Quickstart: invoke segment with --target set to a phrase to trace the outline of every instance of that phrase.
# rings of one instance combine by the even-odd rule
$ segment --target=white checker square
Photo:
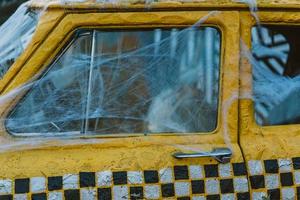
[[[12,192],[12,181],[8,179],[4,179],[6,180],[0,180],[0,194],[11,194]]]
[[[80,192],[81,199],[86,200],[96,200],[97,195],[96,194],[96,189],[93,189],[90,188],[86,189],[81,189]]]
[[[128,188],[127,186],[114,186],[113,189],[113,196],[114,200],[124,200],[129,199],[129,195]]]
[[[207,199],[203,196],[194,196],[193,195],[192,200],[204,200]]]
[[[232,168],[230,163],[226,164],[220,164],[219,167],[219,173],[221,177],[231,177],[232,175]]]
[[[240,177],[238,178],[234,178],[234,191],[237,192],[248,192],[248,181],[246,177]]]
[[[143,172],[139,171],[129,171],[127,172],[128,182],[130,184],[142,184],[143,182]]]
[[[263,170],[262,163],[260,160],[252,160],[248,161],[248,166],[250,173],[250,175],[259,175],[263,174]]]
[[[272,174],[274,175],[266,175],[265,178],[266,188],[269,189],[275,189],[279,187],[279,176],[276,174]]]
[[[49,200],[63,200],[63,196],[62,192],[58,192],[54,191],[56,192],[49,192],[48,196],[49,194]]]
[[[103,171],[101,172],[97,172],[96,177],[97,175],[97,186],[111,186],[112,184],[112,172],[110,171]]]
[[[207,194],[219,194],[219,181],[216,179],[206,179],[205,182],[205,189],[207,190],[205,190]]]
[[[63,189],[78,189],[79,187],[78,185],[79,179],[78,175],[74,174],[67,174],[63,176]]]
[[[295,199],[295,192],[294,188],[282,188],[281,191],[282,195],[282,199],[285,200],[290,200]]]
[[[280,159],[278,160],[279,170],[281,172],[291,172],[292,170],[292,168],[293,164],[291,159]]]
[[[146,199],[159,199],[160,195],[160,187],[157,185],[146,185],[144,188],[144,193],[145,193],[144,195]]]
[[[203,167],[199,165],[191,165],[190,167],[189,165],[190,178],[193,179],[202,179],[203,177]]]
[[[30,179],[30,186],[31,192],[36,193],[40,192],[44,192],[46,189],[46,178],[42,177],[34,177]]]
[[[252,200],[263,200],[263,198],[267,198],[267,194],[264,192],[253,192],[252,195]]]
[[[186,182],[175,182],[175,194],[178,196],[189,196],[190,192],[190,183]]]
[[[27,194],[15,194],[14,196],[14,200],[27,200]]]
[[[300,184],[300,171],[295,171],[294,174],[295,184],[298,185]]]
[[[235,200],[235,198],[234,194],[224,194],[221,196],[221,200]]]
[[[159,172],[160,178],[160,182],[163,183],[172,183],[173,181],[173,172],[171,171],[174,171],[170,168],[164,168],[166,169],[161,169]]]

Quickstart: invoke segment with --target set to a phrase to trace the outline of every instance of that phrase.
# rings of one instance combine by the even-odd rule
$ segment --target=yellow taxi
[[[300,199],[300,55],[300,2],[296,0],[260,0],[256,1],[238,0],[159,0],[155,1],[47,0],[32,0],[22,5],[10,19],[0,28],[0,200],[45,200],[84,200],[167,199],[190,200],[223,200]]]

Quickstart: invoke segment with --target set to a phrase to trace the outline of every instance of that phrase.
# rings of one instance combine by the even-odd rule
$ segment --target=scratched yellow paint
[[[211,163],[216,163],[214,159],[175,160],[171,155],[181,146],[204,150],[210,150],[214,147],[222,147],[231,145],[235,153],[231,162],[239,162],[243,159],[237,144],[237,113],[238,106],[237,99],[231,100],[232,94],[238,93],[239,36],[239,13],[235,11],[225,11],[208,17],[204,24],[218,27],[222,32],[222,57],[221,84],[223,88],[220,92],[219,121],[217,129],[211,133],[193,133],[181,135],[161,135],[145,136],[141,135],[104,136],[69,139],[48,139],[38,138],[20,139],[12,137],[6,132],[1,132],[0,144],[12,144],[12,147],[2,149],[0,153],[0,163],[5,163],[0,171],[0,178],[9,178],[62,175],[68,173],[77,173],[81,171],[122,170],[129,170],[158,169],[176,164]],[[46,10],[40,21],[35,34],[29,46],[0,82],[0,89],[3,96],[32,80],[38,74],[44,70],[55,56],[63,47],[76,29],[80,27],[111,28],[126,28],[167,26],[188,27],[209,14],[209,11],[145,12],[118,12],[100,13],[85,11],[79,13],[80,9],[67,10],[63,8],[52,8]],[[9,111],[22,96],[20,93],[16,98],[5,101],[0,108],[1,118],[5,120],[5,116]],[[21,142],[22,145],[14,146],[14,142]],[[1,120],[2,131],[4,126],[4,120]],[[227,130],[225,135],[225,125]],[[229,102],[227,107],[226,102]]]
[[[222,31],[222,40],[221,85],[218,127],[214,132],[202,134],[193,133],[184,135],[164,135],[142,136],[125,135],[121,137],[93,137],[69,139],[27,139],[21,146],[1,149],[0,156],[1,169],[0,178],[9,178],[62,175],[69,173],[77,173],[81,171],[122,170],[157,169],[176,164],[217,163],[211,159],[175,160],[170,156],[181,146],[209,150],[213,147],[227,146],[231,142],[234,153],[232,162],[241,162],[243,158],[238,146],[238,132],[245,142],[241,144],[247,149],[246,159],[261,159],[273,157],[279,152],[276,148],[285,150],[287,158],[300,153],[298,148],[292,137],[299,139],[300,126],[294,126],[287,129],[283,126],[268,128],[257,127],[253,120],[253,108],[251,99],[237,99],[238,95],[251,93],[251,67],[247,60],[240,60],[240,36],[250,48],[250,27],[254,24],[254,20],[246,10],[246,5],[225,0],[209,0],[186,3],[178,1],[158,1],[151,4],[152,12],[145,12],[143,1],[130,1],[125,4],[112,5],[95,4],[93,0],[84,3],[62,5],[52,1],[40,1],[32,2],[32,7],[41,7],[48,6],[40,21],[33,39],[26,50],[11,68],[0,82],[0,92],[4,96],[15,89],[25,84],[45,69],[66,43],[77,27],[114,28],[126,28],[168,26],[180,26],[187,27],[192,25],[205,16],[212,10],[217,10],[222,8],[222,12],[209,17],[205,24],[216,26]],[[290,8],[300,8],[299,0],[264,0],[257,3],[262,8],[270,10],[276,7],[277,15],[270,11],[264,11],[260,13],[261,19],[272,22],[280,22],[284,18],[290,23],[296,23],[300,16],[297,12],[286,13],[278,11]],[[5,116],[22,95],[7,101],[0,106],[1,119],[5,119]],[[25,139],[14,138],[6,132],[1,132],[0,144],[14,144]],[[273,132],[279,130],[288,133],[290,137],[279,135],[275,138],[270,136]],[[243,70],[239,71],[239,62],[243,66]],[[183,11],[187,8],[193,8],[193,11]],[[101,8],[102,13],[97,13],[97,8]],[[272,142],[265,142],[269,136]],[[0,120],[3,128],[4,120]],[[259,143],[260,150],[256,149]],[[163,9],[166,11],[160,11],[156,9]],[[130,9],[136,9],[133,13]],[[178,8],[176,12],[171,11]],[[250,141],[255,141],[255,145]]]
[[[122,9],[145,8],[145,6],[151,6],[152,9],[161,8],[173,9],[176,8],[185,8],[189,7],[194,8],[205,8],[209,9],[224,8],[233,8],[237,9],[244,8],[249,8],[246,3],[240,3],[248,0],[194,0],[187,1],[183,0],[156,0],[151,2],[144,0],[128,0],[108,1],[99,3],[95,0],[88,0],[78,3],[69,3],[63,2],[59,0],[32,0],[32,6],[37,7],[43,7],[46,5],[52,8],[69,8],[92,9],[96,8],[115,9]],[[295,8],[300,7],[300,2],[297,0],[256,0],[257,5],[262,8],[281,8],[279,9],[288,8]]]

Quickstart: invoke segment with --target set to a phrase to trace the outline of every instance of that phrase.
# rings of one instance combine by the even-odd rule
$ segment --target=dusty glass
[[[15,135],[39,134],[56,135],[71,133],[80,134],[163,133],[169,132],[180,133],[203,132],[213,131],[217,127],[219,83],[220,47],[220,33],[216,28],[208,27],[172,29],[114,30],[85,30],[75,37],[74,41],[33,87],[29,92],[12,111],[7,120],[7,128]]]

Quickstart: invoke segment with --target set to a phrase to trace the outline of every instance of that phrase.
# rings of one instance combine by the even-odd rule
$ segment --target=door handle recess
[[[173,154],[173,157],[177,159],[192,158],[213,157],[211,158],[213,158],[219,162],[222,163],[226,163],[230,162],[231,156],[232,156],[232,152],[231,149],[227,148],[215,148],[210,152],[203,152],[191,153],[187,153],[177,152]]]

